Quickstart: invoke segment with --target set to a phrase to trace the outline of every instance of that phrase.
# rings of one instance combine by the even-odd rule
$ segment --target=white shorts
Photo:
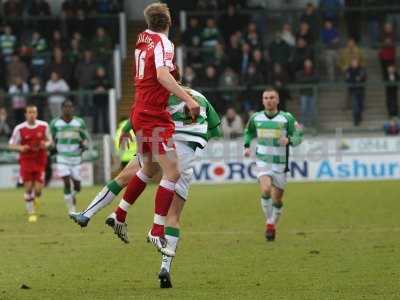
[[[70,176],[73,180],[77,181],[81,181],[82,180],[81,175],[81,165],[71,165],[61,164],[57,164],[56,167],[57,173],[59,177],[63,177]]]
[[[195,159],[195,151],[185,143],[179,141],[175,141],[174,143],[178,159],[179,170],[181,175],[178,181],[175,186],[175,192],[181,197],[185,200],[188,198],[189,187],[193,176],[193,166]],[[143,165],[143,161],[141,156],[138,152],[137,157],[140,165]]]
[[[267,170],[266,167],[266,163],[262,161],[257,161],[256,164],[258,170],[257,173],[257,178],[259,178],[263,176],[267,176],[271,178],[272,184],[274,186],[282,190],[284,190],[285,186],[287,182],[287,173],[282,173],[271,170]]]

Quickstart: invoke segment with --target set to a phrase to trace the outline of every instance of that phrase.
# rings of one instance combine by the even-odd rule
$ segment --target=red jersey
[[[40,144],[49,140],[51,140],[51,135],[48,124],[43,121],[37,120],[34,125],[29,125],[27,121],[20,124],[15,127],[11,138],[8,144],[19,145],[29,145],[29,150],[20,154],[20,163],[34,168],[35,166],[40,167],[45,166],[47,162],[47,149],[40,149]]]
[[[145,109],[149,109],[153,111],[162,111],[166,110],[167,105],[170,92],[160,84],[157,78],[157,68],[164,66],[168,67],[171,72],[175,69],[173,62],[174,58],[174,45],[165,34],[154,32],[150,30],[146,30],[138,35],[138,37],[135,49],[135,103],[134,108],[141,111]]]

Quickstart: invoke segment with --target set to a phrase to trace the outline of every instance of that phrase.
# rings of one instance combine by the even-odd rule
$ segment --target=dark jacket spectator
[[[251,61],[252,57],[250,45],[246,43],[243,43],[242,45],[242,49],[240,65],[240,74],[242,75],[246,73]]]
[[[15,55],[12,55],[10,63],[7,66],[7,81],[10,86],[16,77],[17,77],[21,78],[24,83],[28,80],[30,74],[28,69],[25,63],[21,61],[18,55],[14,54]]]
[[[296,72],[302,69],[304,65],[305,60],[310,59],[312,62],[314,59],[314,52],[313,50],[307,43],[303,38],[298,38],[296,44],[291,61],[292,71]]]
[[[312,46],[316,38],[316,34],[312,32],[310,27],[308,23],[304,22],[301,22],[299,27],[299,31],[296,34],[296,38],[297,40],[301,38],[305,40],[306,41],[308,45]],[[314,30],[316,30],[315,28]]]
[[[108,115],[108,91],[111,87],[111,84],[106,73],[105,69],[102,67],[98,67],[95,72],[95,76],[90,86],[90,88],[94,90],[95,93],[94,98],[94,133],[104,133],[110,131],[108,126],[109,122]]]
[[[263,53],[258,49],[257,49],[253,51],[252,61],[254,62],[254,63],[258,73],[261,73],[263,78],[264,83],[267,83],[269,78],[269,70],[268,65],[263,56]]]
[[[226,13],[225,13],[220,17],[219,22],[219,27],[220,27],[222,31],[222,35],[226,42],[228,42],[231,35],[236,32],[242,30],[245,24],[245,18],[240,14],[238,14],[236,8],[234,4],[229,4]]]
[[[231,35],[229,44],[227,48],[228,60],[228,66],[237,72],[240,72],[240,65],[242,53],[241,54],[240,41],[240,35],[237,33]]]
[[[29,14],[32,16],[50,16],[51,12],[50,6],[48,2],[45,0],[34,0],[31,5],[31,6],[29,10]]]
[[[87,49],[84,53],[83,59],[77,64],[75,71],[75,78],[77,82],[80,89],[85,89],[89,87],[93,80],[95,76],[96,72],[96,63],[94,62],[92,52],[88,50]]]
[[[301,16],[300,21],[308,24],[308,27],[310,31],[313,38],[314,39],[317,37],[318,33],[318,16],[316,10],[316,9],[313,3],[308,3],[303,14]],[[310,41],[307,42],[310,44]]]
[[[269,56],[272,64],[276,63],[281,65],[282,67],[286,68],[291,55],[291,49],[289,45],[284,41],[282,40],[281,35],[278,31],[275,36],[275,40],[270,43],[269,48]]]
[[[387,71],[385,75],[385,81],[386,85],[385,89],[386,99],[387,112],[390,117],[394,117],[398,116],[399,112],[398,107],[398,86],[400,81],[400,77],[395,67],[395,65],[390,65],[387,67]]]
[[[355,126],[357,126],[361,123],[362,119],[362,113],[364,108],[365,88],[362,84],[366,81],[367,75],[365,69],[361,67],[357,59],[353,59],[350,66],[346,72],[346,81],[349,85],[348,89],[350,97],[352,101],[353,115],[353,121]]]
[[[187,59],[188,63],[189,63],[195,67],[200,67],[202,63],[201,50],[198,49],[201,45],[202,28],[200,28],[198,19],[193,17],[194,18],[190,18],[189,25],[185,32],[183,33],[182,40],[185,46],[191,48],[186,51]]]
[[[255,86],[264,85],[265,81],[262,72],[258,69],[254,62],[251,62],[248,67],[246,72],[242,76],[241,80],[242,84],[246,86],[246,90],[244,91],[241,103],[244,111],[254,110],[259,108],[259,102],[258,100],[260,91],[254,89]]]
[[[250,22],[247,27],[247,31],[244,36],[245,41],[249,44],[252,49],[261,48],[262,48],[263,44],[262,39],[257,30],[257,28],[256,23],[252,22]]]
[[[197,18],[191,17],[193,18],[190,18],[188,27],[183,34],[182,37],[183,44],[188,47],[198,47],[201,45],[202,27],[201,29],[199,25],[199,21]]]

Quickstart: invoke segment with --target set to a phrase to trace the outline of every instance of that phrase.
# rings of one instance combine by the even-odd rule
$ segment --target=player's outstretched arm
[[[251,142],[256,136],[256,128],[254,122],[254,114],[249,120],[245,128],[244,133],[244,142],[245,152],[245,156],[250,156],[250,148]]]
[[[220,127],[221,123],[220,117],[217,113],[214,108],[208,100],[206,100],[207,106],[207,112],[206,110],[208,125],[208,138],[217,138],[222,137],[222,132]]]
[[[175,79],[170,73],[170,69],[167,67],[158,67],[157,70],[157,78],[161,85],[162,85],[169,91],[175,95],[184,102],[185,102],[191,113],[194,119],[199,115],[200,111],[200,107],[198,103],[179,85]]]
[[[300,145],[303,139],[303,130],[302,128],[295,119],[290,113],[287,113],[288,123],[288,133],[289,143],[291,146],[295,146]]]

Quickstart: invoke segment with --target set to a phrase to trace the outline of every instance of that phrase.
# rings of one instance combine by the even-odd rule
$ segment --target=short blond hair
[[[156,32],[162,32],[168,29],[171,25],[171,17],[169,9],[167,5],[163,3],[154,3],[147,6],[144,11],[144,16],[149,29]]]

